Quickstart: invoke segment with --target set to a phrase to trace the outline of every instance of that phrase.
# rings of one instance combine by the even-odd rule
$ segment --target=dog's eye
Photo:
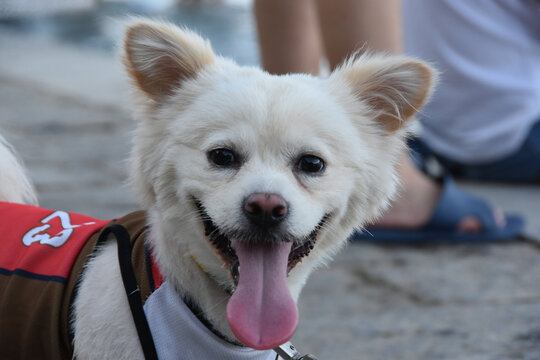
[[[225,148],[221,148],[213,150],[208,153],[208,158],[211,163],[218,166],[225,167],[232,167],[237,165],[237,157],[233,151]]]
[[[316,156],[312,155],[303,155],[299,160],[297,165],[299,170],[303,172],[315,174],[316,173],[320,173],[324,170],[325,166],[324,161],[320,158]]]

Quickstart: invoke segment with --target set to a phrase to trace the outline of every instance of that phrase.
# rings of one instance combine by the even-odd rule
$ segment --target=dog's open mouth
[[[195,200],[195,204],[201,217],[206,237],[229,269],[235,285],[231,292],[231,296],[227,305],[227,320],[232,331],[241,342],[250,347],[257,349],[269,349],[285,343],[292,337],[298,323],[298,310],[290,292],[287,278],[290,271],[311,252],[328,217],[324,216],[318,224],[308,236],[302,239],[293,239],[289,236],[280,237],[276,231],[265,233],[256,232],[254,240],[249,235],[231,233],[227,235],[215,225],[200,202]]]
[[[229,269],[236,285],[238,281],[238,269],[239,263],[237,255],[233,247],[230,239],[224,234],[220,230],[213,222],[209,215],[206,212],[200,201],[194,200],[203,224],[206,237],[215,249]],[[311,251],[314,247],[321,229],[322,229],[329,216],[327,213],[309,235],[304,239],[293,241],[292,247],[288,257],[287,272],[290,272],[304,257],[308,256]]]

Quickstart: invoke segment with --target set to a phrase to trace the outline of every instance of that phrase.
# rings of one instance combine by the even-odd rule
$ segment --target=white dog
[[[207,42],[193,33],[171,25],[138,20],[127,29],[124,46],[124,62],[133,82],[139,113],[131,160],[131,179],[151,227],[147,241],[165,282],[147,298],[144,307],[159,357],[189,359],[274,359],[276,355],[269,350],[289,340],[296,328],[298,316],[296,301],[310,272],[328,260],[342,247],[353,230],[374,219],[388,203],[397,188],[396,163],[403,150],[406,123],[426,101],[432,89],[434,73],[430,67],[416,60],[400,56],[354,56],[325,79],[299,74],[274,76],[256,68],[239,66],[233,62],[215,55]],[[137,359],[143,356],[119,270],[116,242],[108,241],[97,249],[86,265],[73,302],[72,326],[74,355],[79,359]],[[3,200],[17,202],[28,192],[14,162],[4,160],[0,182]],[[18,181],[5,180],[5,174],[18,177]],[[74,232],[84,225],[70,225]]]

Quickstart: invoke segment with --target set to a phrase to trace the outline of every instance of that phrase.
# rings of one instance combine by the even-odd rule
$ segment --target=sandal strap
[[[439,201],[431,219],[426,225],[424,229],[438,229],[455,230],[460,222],[465,218],[469,216],[473,216],[479,220],[483,227],[484,231],[497,230],[497,225],[494,216],[492,208],[483,200],[458,188],[451,176],[446,175],[443,179],[443,189]]]

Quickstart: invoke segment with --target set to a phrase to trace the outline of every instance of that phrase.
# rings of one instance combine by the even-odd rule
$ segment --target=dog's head
[[[376,216],[386,205],[396,188],[395,164],[402,150],[405,124],[427,99],[431,90],[433,72],[428,66],[410,58],[373,56],[353,57],[326,79],[302,75],[273,76],[258,69],[243,67],[215,55],[208,43],[193,33],[169,25],[139,21],[128,28],[125,43],[125,63],[134,83],[142,109],[132,159],[132,178],[145,207],[150,211],[161,234],[154,245],[165,277],[179,277],[175,264],[188,251],[190,260],[196,262],[228,296],[227,319],[234,335],[247,346],[260,349],[277,346],[292,337],[297,321],[296,299],[308,275],[313,268],[329,259],[345,242],[351,232]]]

